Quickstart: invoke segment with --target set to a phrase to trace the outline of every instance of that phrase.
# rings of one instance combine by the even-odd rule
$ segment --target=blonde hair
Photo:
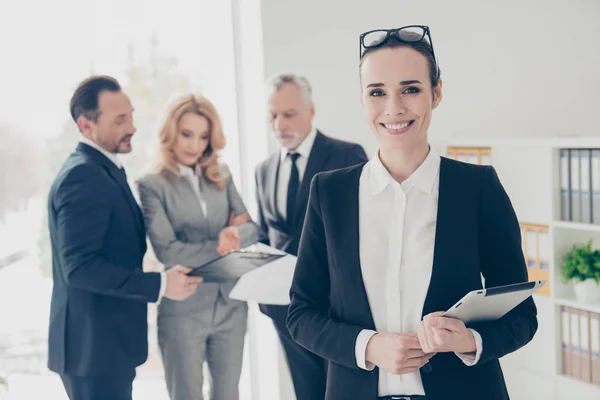
[[[204,177],[219,189],[224,188],[227,175],[219,168],[218,153],[225,147],[225,139],[220,118],[213,104],[206,97],[187,94],[178,98],[173,102],[168,111],[162,127],[159,133],[160,151],[161,159],[155,170],[156,173],[170,175],[173,179],[181,177],[172,148],[179,133],[177,127],[178,123],[184,114],[191,113],[204,117],[208,120],[210,133],[208,146],[196,164],[196,169],[200,168]]]

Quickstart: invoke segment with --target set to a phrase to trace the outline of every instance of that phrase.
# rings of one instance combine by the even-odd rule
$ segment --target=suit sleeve
[[[309,202],[305,222],[300,244],[298,258],[290,292],[291,301],[288,312],[287,325],[290,333],[294,340],[312,352],[324,358],[349,368],[359,369],[355,355],[356,340],[363,327],[337,321],[330,317],[330,280],[325,231],[319,203],[319,175],[315,175],[311,183]]]
[[[353,166],[368,161],[367,156],[363,147],[357,144],[352,144],[349,148],[347,153],[347,157],[346,166],[347,167]]]
[[[255,187],[256,193],[255,193],[257,208],[257,213],[258,225],[260,229],[260,236],[259,241],[269,246],[268,230],[268,226],[264,217],[263,209],[264,205],[261,199],[261,187],[259,183],[259,169],[257,168],[255,172]]]
[[[149,302],[157,302],[161,283],[161,273],[144,273],[141,267],[117,265],[108,261],[103,255],[103,243],[106,236],[114,233],[109,231],[110,216],[114,205],[110,203],[110,197],[106,193],[112,189],[100,183],[105,179],[97,169],[83,164],[72,169],[57,188],[53,196],[53,207],[56,214],[56,225],[59,257],[67,284],[78,289],[105,295],[134,299]]]
[[[201,242],[191,243],[178,240],[168,217],[158,189],[150,181],[142,180],[137,182],[138,189],[148,235],[157,259],[168,267],[179,264],[189,267],[196,267],[201,265],[220,256],[217,250],[218,244],[218,240],[206,240]]]
[[[250,218],[247,223],[237,226],[240,236],[241,247],[243,248],[252,245],[258,241],[260,234],[260,230],[256,223],[255,224]],[[235,216],[248,212],[239,193],[236,188],[233,178],[229,176],[226,188],[229,201],[230,212],[233,212]]]
[[[485,279],[485,287],[492,287],[528,281],[528,276],[521,245],[521,234],[519,224],[510,200],[501,183],[493,167],[487,167],[480,203],[480,233],[479,248],[481,267],[481,271]],[[538,327],[537,316],[537,311],[534,300],[530,297],[499,320],[474,324],[470,326],[480,334],[482,339],[483,350],[478,364],[497,359],[522,347],[532,339]]]

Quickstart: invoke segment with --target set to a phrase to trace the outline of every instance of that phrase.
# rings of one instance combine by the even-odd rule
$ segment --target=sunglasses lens
[[[363,44],[365,48],[374,47],[372,46],[377,46],[385,41],[387,37],[387,33],[389,33],[385,30],[377,30],[379,31],[375,31],[367,33],[363,38]]]
[[[402,41],[409,42],[418,42],[424,39],[425,34],[425,30],[421,27],[405,27],[407,28],[402,28],[397,31],[397,35]]]

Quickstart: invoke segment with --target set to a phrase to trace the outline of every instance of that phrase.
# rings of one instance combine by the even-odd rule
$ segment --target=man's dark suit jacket
[[[311,180],[317,173],[351,166],[364,162],[367,158],[363,148],[359,145],[330,138],[318,131],[308,158],[306,168],[296,200],[296,209],[288,221],[277,210],[277,189],[281,152],[277,151],[256,168],[256,197],[258,205],[258,222],[262,231],[267,237],[260,241],[296,256],[307,206]],[[272,319],[286,354],[297,398],[311,400],[324,397],[326,382],[326,361],[302,347],[291,338],[286,326],[288,306],[268,305],[260,305],[260,310]]]
[[[280,151],[276,152],[258,166],[256,172],[256,196],[258,204],[258,221],[263,232],[267,234],[268,238],[264,243],[293,255],[297,255],[299,242],[309,195],[310,183],[316,173],[348,167],[367,161],[367,157],[363,149],[360,145],[330,138],[318,131],[309,157],[298,195],[296,211],[291,223],[282,217],[277,209],[277,183],[280,161]]]
[[[134,376],[136,367],[147,359],[147,302],[156,302],[160,288],[160,273],[142,273],[142,260],[146,250],[145,229],[141,213],[127,184],[125,173],[99,151],[81,142],[67,160],[52,185],[48,202],[49,227],[51,240],[54,283],[51,304],[49,332],[49,368],[57,373],[85,377],[108,376]]]
[[[362,276],[359,255],[359,181],[363,165],[317,175],[311,185],[309,204],[297,264],[290,294],[291,298],[287,323],[293,338],[305,347],[329,361],[326,400],[354,399],[376,400],[378,392],[378,368],[371,372],[359,369],[355,356],[355,343],[360,330],[375,328]],[[509,199],[492,167],[470,165],[442,157],[440,167],[439,198],[432,275],[422,315],[446,310],[468,292],[482,288],[481,273],[485,278],[486,288],[527,281],[527,272],[521,245],[520,227]],[[529,298],[499,320],[468,326],[480,333],[484,347],[478,365],[467,367],[454,353],[439,353],[430,360],[430,372],[420,369],[427,400],[459,399],[464,400],[507,400],[508,394],[498,359],[508,353],[515,351],[530,341],[537,329],[537,311],[533,300]]]

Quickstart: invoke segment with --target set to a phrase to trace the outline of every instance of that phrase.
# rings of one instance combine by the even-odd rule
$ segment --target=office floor
[[[58,400],[67,400],[59,377],[47,369],[47,330],[52,280],[42,275],[36,256],[30,256],[15,263],[0,269],[0,376],[6,377],[9,387],[9,396],[1,400],[29,400],[39,398]],[[149,340],[151,346],[149,359],[138,371],[138,376],[134,383],[134,399],[155,400],[168,400],[157,344],[155,328],[150,327]],[[251,394],[248,349],[246,345],[240,389],[240,400],[250,400]]]

